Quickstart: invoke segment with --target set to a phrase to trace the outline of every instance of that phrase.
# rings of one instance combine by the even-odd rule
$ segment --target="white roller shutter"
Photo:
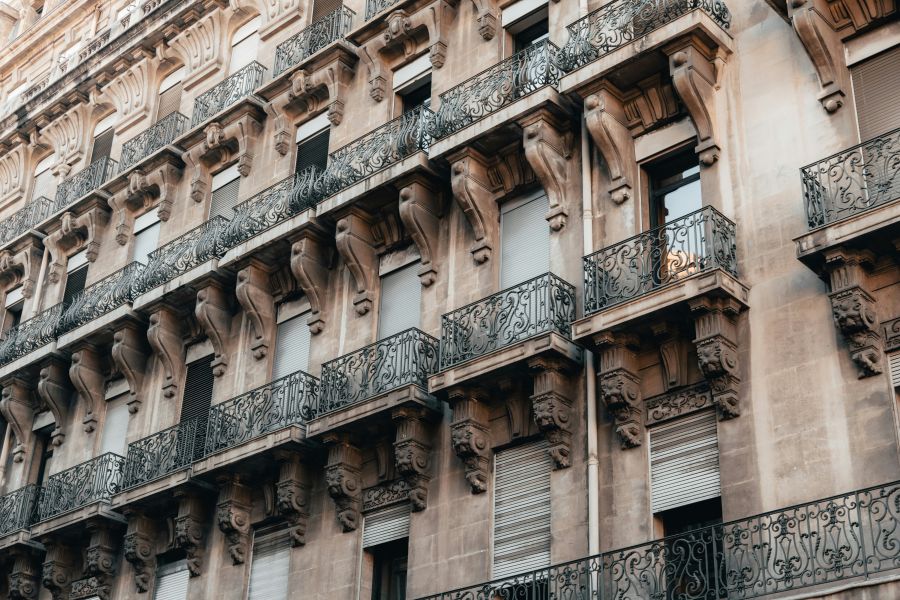
[[[419,327],[420,323],[421,301],[421,284],[418,276],[419,260],[381,277],[381,290],[379,314],[379,339],[383,339],[413,327]]]
[[[240,176],[237,170],[236,166],[232,166],[213,176],[212,181],[212,187],[210,211],[209,218],[211,219],[216,216],[222,216],[230,220],[233,216],[233,207],[237,205],[240,185]]]
[[[492,577],[499,578],[546,567],[550,565],[551,535],[551,515],[550,478],[552,463],[547,451],[548,445],[545,440],[500,451],[495,454],[494,495],[493,552]]]
[[[289,596],[289,586],[290,554],[291,548],[290,539],[286,529],[282,528],[275,531],[254,533],[251,570],[249,582],[248,600],[286,600]]]
[[[549,271],[550,247],[550,233],[546,215],[549,209],[549,199],[543,194],[535,198],[522,202],[505,203],[501,208],[501,289],[509,288]]]
[[[229,74],[235,73],[252,62],[256,60],[260,41],[258,31],[260,23],[259,16],[239,28],[235,33],[232,42],[232,49],[229,67]]]
[[[186,560],[181,560],[175,562],[163,565],[158,568],[153,600],[187,600],[188,596],[189,572],[187,566]]]
[[[23,300],[24,298],[24,287],[21,285],[10,290],[6,293],[4,305],[5,305],[5,309]]]
[[[32,194],[32,199],[43,197],[50,199],[53,195],[54,186],[55,182],[55,178],[51,170],[51,166],[53,161],[53,156],[40,162],[35,173]]]
[[[892,384],[894,388],[900,388],[900,351],[888,355],[889,369]]]
[[[148,255],[157,248],[161,225],[157,212],[153,210],[135,219],[135,238],[133,250],[132,260],[147,264],[148,260]]]
[[[308,311],[302,314],[279,323],[277,329],[274,361],[272,379],[276,380],[298,371],[308,371],[311,334],[307,321],[310,313]]]
[[[865,141],[891,131],[900,127],[900,61],[900,45],[851,67],[851,72],[861,140]]]
[[[101,453],[106,453],[111,452],[125,457],[126,451],[127,430],[129,422],[129,415],[128,406],[124,399],[118,400],[108,401],[106,407],[106,412],[101,441]]]
[[[652,509],[655,513],[721,496],[717,436],[717,419],[714,411],[705,411],[650,428],[649,432],[650,446]]]
[[[364,518],[363,541],[363,547],[366,548],[409,537],[410,504],[403,503],[366,514]]]

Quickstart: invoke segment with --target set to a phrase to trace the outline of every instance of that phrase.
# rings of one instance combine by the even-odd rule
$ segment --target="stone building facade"
[[[897,397],[900,381],[900,13],[896,0],[345,0],[65,0],[0,0],[0,572],[0,597],[22,599],[519,599],[900,598],[900,458]]]

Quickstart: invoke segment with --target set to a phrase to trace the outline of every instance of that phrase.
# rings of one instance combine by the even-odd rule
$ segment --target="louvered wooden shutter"
[[[154,592],[153,600],[187,600],[188,596],[189,574],[186,561],[182,560],[162,565],[157,570],[157,574]]]
[[[317,21],[337,10],[342,6],[342,0],[314,0],[313,6],[312,17],[311,16],[312,22]]]
[[[51,170],[47,168],[35,174],[32,195],[32,199],[36,199],[42,197],[49,199],[53,197],[53,192],[55,179]]]
[[[114,130],[110,128],[94,136],[90,163],[93,163],[99,159],[109,157],[111,153],[114,135]]]
[[[277,325],[275,352],[272,379],[279,379],[298,371],[307,371],[308,369],[311,333],[307,322],[309,311],[300,315],[284,321]]]
[[[409,537],[409,523],[411,510],[409,503],[404,503],[367,513],[364,518],[363,541],[363,547],[366,548]]]
[[[900,127],[900,46],[870,58],[851,68],[854,93],[861,140],[865,141],[891,131]]]
[[[378,337],[382,339],[420,325],[421,299],[421,285],[418,275],[418,270],[420,263],[416,262],[391,272],[381,277],[381,288]]]
[[[127,404],[124,400],[108,401],[106,407],[106,411],[101,442],[101,453],[111,452],[124,457],[126,450],[127,431],[129,420],[129,413]]]
[[[180,110],[182,91],[182,83],[179,82],[159,94],[158,100],[156,121],[160,121],[167,116]]]
[[[893,388],[900,388],[900,351],[888,355],[889,370]]]
[[[320,170],[324,170],[327,163],[330,132],[328,128],[302,141],[297,144],[297,152],[296,171],[298,173],[311,166],[315,166]]]
[[[249,582],[248,600],[286,600],[289,596],[289,577],[291,544],[287,530],[282,528],[278,530],[266,532],[255,532],[253,542],[251,572]]]
[[[66,273],[67,274],[63,297],[63,305],[67,306],[76,295],[84,289],[87,277],[88,265],[84,265]]]
[[[183,398],[180,416],[180,422],[185,422],[191,419],[198,419],[197,435],[194,441],[194,458],[200,458],[203,454],[206,434],[206,423],[212,399],[214,380],[211,363],[214,357],[212,354],[187,364]]]
[[[501,206],[501,290],[521,283],[549,271],[550,245],[549,225],[545,218],[549,208],[549,200],[545,194],[523,203],[507,204],[508,208]]]
[[[707,411],[681,418],[649,429],[652,509],[654,513],[721,496],[717,436],[717,422],[715,411]]]
[[[550,481],[552,462],[547,451],[548,445],[545,440],[500,451],[495,454],[493,546],[493,578],[500,578],[545,567],[550,564],[551,524]]]
[[[233,216],[233,209],[238,203],[240,180],[239,176],[235,173],[235,177],[213,188],[211,196],[210,214],[209,217],[211,219],[216,216],[222,216],[230,220]]]

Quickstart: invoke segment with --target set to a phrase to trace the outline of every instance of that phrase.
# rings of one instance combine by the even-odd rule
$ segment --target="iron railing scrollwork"
[[[440,106],[436,113],[435,137],[444,137],[548,85],[557,86],[561,73],[557,60],[559,49],[553,44],[546,40],[527,47],[505,60],[445,92],[440,95]]]
[[[482,355],[541,334],[555,332],[567,337],[571,335],[570,323],[575,319],[575,287],[552,273],[547,273],[455,310],[442,316],[440,351],[440,369],[445,369]]]
[[[277,46],[273,74],[277,76],[306,59],[333,42],[346,36],[350,31],[352,20],[355,14],[352,10],[342,6],[305,28]]]
[[[141,262],[132,262],[121,269],[82,290],[74,296],[64,308],[60,318],[57,334],[62,334],[70,331],[108,313],[116,308],[130,302],[134,299],[134,288],[136,283],[140,278],[145,267]]]
[[[202,446],[198,445],[200,431],[206,427],[204,419],[190,419],[129,444],[124,469],[122,489],[131,488],[160,478],[189,466],[202,453]]]
[[[164,117],[144,131],[123,144],[120,159],[120,171],[123,171],[151,155],[158,150],[170,144],[187,130],[189,121],[188,117],[178,112],[174,112]]]
[[[635,298],[702,272],[721,269],[737,277],[735,224],[712,207],[708,206],[694,212],[584,257],[583,261],[585,314],[591,314],[603,309]]]
[[[63,307],[61,303],[53,306],[24,321],[7,331],[4,338],[0,343],[0,365],[5,365],[34,351],[48,344],[57,338],[57,330]]]
[[[108,157],[101,157],[73,176],[63,181],[58,187],[55,200],[55,210],[60,210],[69,206],[79,199],[99,188],[117,172],[117,162]]]
[[[900,198],[900,128],[882,135],[800,169],[808,226],[812,229],[849,217]]]
[[[49,199],[45,197],[39,197],[32,200],[8,218],[0,222],[0,244],[4,244],[13,240],[20,236],[45,219],[50,216],[53,209],[53,202]]]
[[[0,497],[0,537],[30,526],[34,521],[39,493],[39,487],[33,484],[29,484]]]
[[[326,363],[322,367],[322,390],[316,412],[317,416],[379,395],[406,385],[416,385],[427,390],[427,377],[437,371],[438,361],[438,340],[414,327]]]
[[[100,501],[108,502],[120,489],[125,458],[113,453],[106,453],[48,477],[41,488],[37,514],[37,520],[43,521],[89,504]]]
[[[262,85],[266,70],[260,63],[254,61],[242,68],[199,96],[195,99],[191,123],[191,128],[195,127],[213,116],[252,94],[255,89]]]
[[[367,21],[380,12],[387,9],[401,1],[402,0],[366,0],[366,14],[365,18]]]

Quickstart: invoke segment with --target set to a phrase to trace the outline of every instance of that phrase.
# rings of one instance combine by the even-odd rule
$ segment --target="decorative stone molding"
[[[151,91],[156,89],[156,74],[158,66],[158,60],[146,58],[133,64],[119,74],[109,83],[103,87],[102,92],[111,102],[115,108],[118,119],[115,126],[117,132],[123,131],[142,120],[150,118],[154,93]]]
[[[545,111],[540,111],[520,121],[523,131],[523,144],[526,159],[540,181],[547,194],[550,207],[546,217],[552,231],[558,232],[565,227],[568,215],[565,188],[568,177],[568,162],[570,158],[573,138],[567,124],[557,119]]]
[[[92,125],[91,116],[94,106],[89,102],[77,102],[73,107],[49,123],[42,125],[39,141],[51,147],[59,161],[55,170],[59,177],[63,178],[67,176],[71,167],[85,157],[85,149],[89,147],[88,141]]]
[[[324,439],[328,452],[327,462],[325,470],[325,479],[328,492],[335,504],[337,518],[344,532],[354,531],[358,528],[360,518],[362,483],[361,479],[362,457],[360,450],[352,444],[348,436],[344,434],[329,434]]]
[[[651,425],[667,421],[671,419],[709,408],[714,407],[714,401],[708,384],[706,382],[669,392],[647,399],[646,403],[647,411],[646,425]]]
[[[843,105],[844,92],[838,77],[838,70],[844,68],[842,47],[833,27],[816,7],[814,0],[789,0],[786,4],[790,21],[814,67],[821,89],[818,99],[827,112],[834,113]],[[866,3],[866,6],[874,6],[880,3]],[[858,7],[864,4],[850,1]],[[853,10],[854,15],[863,12]]]
[[[39,379],[36,387],[39,398],[47,405],[55,419],[55,426],[51,434],[50,442],[52,446],[59,447],[65,439],[65,434],[62,429],[63,425],[68,421],[69,404],[72,392],[66,366],[63,360],[52,355],[42,364],[39,375]]]
[[[418,248],[421,257],[418,275],[423,286],[428,287],[436,281],[437,271],[434,261],[438,254],[438,246],[440,239],[440,220],[442,213],[440,193],[433,188],[427,178],[418,177],[401,183],[399,210],[399,216],[406,230]]]
[[[157,213],[161,221],[166,221],[170,218],[178,183],[184,171],[172,164],[167,163],[146,172],[138,170],[129,173],[127,186],[109,198],[109,203],[113,211],[116,233],[116,240],[119,245],[126,245],[133,235],[134,221],[135,214],[152,208],[154,200],[158,198]]]
[[[740,382],[737,349],[737,333],[735,320],[740,311],[740,306],[735,300],[728,298],[699,297],[689,301],[690,309],[694,316],[695,336],[694,343],[697,349],[699,367],[710,386],[714,403],[717,407],[720,421],[740,416],[739,387]]]
[[[102,232],[109,220],[109,212],[99,207],[95,207],[78,216],[71,212],[65,212],[60,217],[60,228],[45,237],[43,243],[50,256],[48,278],[51,283],[58,283],[65,270],[69,255],[81,249],[85,249],[88,262],[93,263],[98,257]]]
[[[549,443],[548,452],[554,463],[555,469],[568,468],[571,464],[571,413],[572,399],[566,395],[568,365],[561,358],[542,356],[531,358],[527,363],[532,372],[533,382],[533,393],[531,399],[535,423]]]
[[[660,124],[670,120],[679,115],[680,111],[679,101],[671,80],[660,73],[656,73],[638,82],[622,96],[624,116],[627,119],[633,138]]]
[[[635,157],[634,142],[625,112],[624,103],[618,91],[612,86],[604,82],[600,88],[586,97],[584,101],[586,126],[594,143],[603,157],[609,171],[610,181],[608,191],[615,204],[621,204],[630,199],[639,180],[639,173]]]
[[[125,322],[113,333],[113,341],[110,352],[115,368],[127,381],[129,390],[128,409],[130,414],[137,413],[143,401],[142,386],[149,352],[144,341],[144,335],[141,326],[133,322]]]
[[[302,17],[304,4],[303,0],[266,0],[261,3],[254,0],[240,0],[236,5],[240,6],[247,5],[252,12],[260,11],[262,17],[262,21],[259,31],[261,39],[266,40],[289,24],[296,22]],[[262,3],[262,9],[258,5]]]
[[[232,559],[233,564],[241,564],[245,562],[251,539],[250,514],[252,503],[250,488],[243,484],[237,475],[220,476],[218,483],[220,490],[219,500],[217,504],[216,519],[218,526],[225,536],[228,546],[228,552]]]
[[[69,544],[62,540],[50,537],[41,539],[46,551],[42,567],[41,582],[44,588],[50,591],[53,600],[68,600],[69,590],[71,585],[74,559],[73,552]]]
[[[363,490],[363,504],[362,508],[363,512],[371,511],[404,502],[409,501],[411,489],[409,483],[404,479],[398,479],[381,483]]]
[[[86,410],[83,420],[85,432],[91,433],[96,429],[98,409],[105,403],[105,376],[103,371],[102,360],[97,348],[86,343],[79,346],[71,355],[71,364],[69,370],[69,377],[77,392],[79,397],[86,402]]]
[[[496,242],[499,213],[488,174],[488,159],[473,148],[467,148],[459,153],[452,155],[449,159],[451,166],[451,186],[454,197],[462,209],[474,233],[476,240],[470,250],[477,265],[489,261]]]
[[[26,143],[19,142],[10,148],[4,149],[0,156],[0,203],[15,197],[21,197],[25,195],[27,178],[26,174],[30,169],[31,158],[34,154],[33,147]]]
[[[472,0],[476,10],[476,21],[478,25],[478,30],[480,35],[486,41],[493,39],[498,30],[498,24],[500,21],[500,11],[497,9],[493,0]]]
[[[186,72],[182,83],[185,91],[190,90],[211,74],[225,70],[226,55],[227,17],[224,10],[214,10],[173,37],[168,43],[168,49],[184,64]]]
[[[152,519],[148,518],[144,513],[129,507],[125,513],[128,523],[126,534],[123,541],[123,553],[126,561],[130,563],[134,572],[134,580],[136,588],[139,593],[144,593],[148,591],[156,568],[156,553],[154,547],[155,527]]]
[[[249,327],[251,352],[257,361],[267,357],[269,348],[274,343],[275,327],[275,304],[269,279],[269,273],[259,262],[254,262],[238,272],[235,293],[238,301],[247,317]]]
[[[186,555],[188,569],[192,578],[201,575],[201,571],[205,538],[204,500],[193,492],[185,490],[175,490],[174,495],[178,502],[178,512],[174,522],[174,547],[183,550]]]
[[[622,449],[630,449],[641,445],[643,441],[644,429],[643,411],[636,353],[637,339],[632,336],[620,334],[602,333],[594,337],[594,341],[599,351],[601,368],[598,372],[598,389],[601,398],[609,414],[613,417],[615,428]]]
[[[19,546],[12,546],[6,550],[10,559],[11,568],[9,572],[7,593],[10,600],[36,600],[38,597],[40,584],[39,579],[39,562],[35,554],[35,550],[29,547]]]
[[[288,451],[280,451],[274,456],[279,463],[279,475],[276,484],[276,506],[278,514],[285,518],[289,525],[289,533],[293,547],[305,545],[305,538],[310,511],[310,495],[312,486],[309,473],[299,453]]]
[[[882,323],[882,328],[884,340],[884,350],[887,352],[891,352],[900,348],[900,317]]]
[[[491,441],[486,393],[481,388],[455,388],[449,391],[448,398],[452,412],[450,431],[453,450],[465,465],[465,476],[473,494],[483,493],[487,490],[490,472]]]
[[[3,381],[2,397],[0,395],[0,414],[11,427],[17,442],[12,451],[12,456],[15,463],[22,463],[26,454],[33,449],[33,437],[32,426],[34,415],[34,406],[28,381],[19,374]]]
[[[311,314],[307,323],[313,335],[318,334],[324,329],[325,319],[323,312],[325,308],[325,300],[327,295],[330,269],[334,261],[333,246],[327,233],[319,227],[310,227],[302,230],[292,245],[290,263],[291,272],[310,303]]]
[[[697,132],[698,144],[695,148],[701,164],[709,167],[718,160],[720,153],[717,130],[716,90],[724,63],[717,51],[708,47],[698,39],[693,37],[667,47],[665,51],[669,58],[669,67],[674,87],[685,106]]]
[[[0,251],[0,285],[5,293],[21,284],[23,297],[29,300],[33,295],[39,276],[43,253],[38,244],[34,243],[29,245],[14,253],[7,249]]]
[[[184,341],[182,335],[181,317],[172,309],[167,307],[161,307],[150,315],[147,335],[148,341],[153,351],[159,359],[163,370],[163,383],[162,387],[164,398],[175,398],[184,368]]]
[[[337,249],[351,273],[355,283],[355,293],[353,304],[358,315],[362,316],[368,313],[373,306],[375,286],[378,274],[378,257],[376,249],[377,242],[373,233],[374,220],[371,215],[357,208],[354,208],[337,222],[335,240]]]
[[[197,292],[195,314],[197,321],[212,344],[214,351],[214,357],[212,362],[213,376],[220,377],[225,373],[228,363],[227,343],[229,338],[232,318],[227,296],[222,284],[216,281],[211,281]],[[239,273],[238,285],[248,285],[246,282],[242,283]]]
[[[650,325],[659,349],[661,366],[663,374],[663,385],[667,391],[688,384],[688,350],[687,345],[675,327],[667,322],[660,322]]]
[[[252,114],[246,113],[224,126],[217,122],[211,122],[204,127],[204,139],[182,154],[182,158],[191,171],[190,196],[195,202],[203,202],[207,198],[211,177],[211,171],[217,166],[223,166],[236,161],[238,171],[243,178],[250,174],[256,152],[255,148],[263,128],[262,123]]]
[[[398,407],[393,410],[391,415],[396,427],[396,438],[394,444],[395,463],[397,471],[409,485],[409,491],[408,495],[413,511],[423,511],[427,505],[428,483],[431,477],[430,472],[430,456],[431,450],[426,429],[426,411],[421,408]]]
[[[112,585],[116,575],[117,553],[117,543],[120,533],[109,521],[97,518],[89,520],[86,524],[86,529],[90,536],[90,540],[85,550],[84,559],[84,576],[96,578],[102,596],[109,597]]]

